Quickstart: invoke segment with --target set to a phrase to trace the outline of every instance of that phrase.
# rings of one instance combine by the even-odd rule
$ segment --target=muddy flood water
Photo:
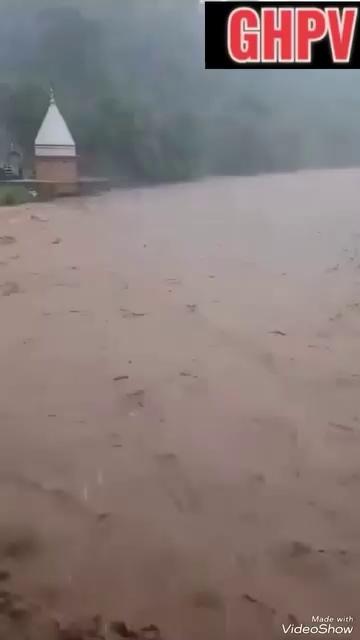
[[[282,626],[310,623],[313,616],[354,617],[354,639],[360,631],[359,575],[360,562],[360,170],[346,170],[232,179],[215,179],[187,185],[115,191],[95,197],[1,209],[0,218],[0,640],[49,639],[36,616],[67,622],[99,614],[107,620],[124,620],[131,628],[158,625],[165,640],[276,640],[287,637]],[[23,604],[7,618],[9,592]]]

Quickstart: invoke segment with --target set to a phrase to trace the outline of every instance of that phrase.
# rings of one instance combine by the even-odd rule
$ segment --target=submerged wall
[[[35,162],[36,179],[40,181],[51,181],[61,183],[72,183],[76,184],[78,180],[77,159],[73,157],[36,157]]]

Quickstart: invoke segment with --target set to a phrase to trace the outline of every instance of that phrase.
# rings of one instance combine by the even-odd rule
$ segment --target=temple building
[[[35,173],[37,181],[43,181],[57,183],[56,191],[58,194],[75,193],[78,187],[78,160],[75,142],[65,121],[55,101],[54,92],[51,90],[50,102],[49,107],[38,133],[35,142]]]

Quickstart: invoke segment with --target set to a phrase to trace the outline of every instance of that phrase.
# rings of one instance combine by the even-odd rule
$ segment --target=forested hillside
[[[49,87],[54,86],[58,102],[72,129],[82,157],[83,171],[108,174],[130,181],[153,181],[184,180],[208,173],[225,174],[249,174],[265,171],[279,171],[314,166],[344,166],[360,163],[360,89],[356,86],[360,77],[357,71],[205,71],[203,67],[203,9],[196,0],[33,0],[0,0],[0,126],[8,130],[30,158],[34,136],[47,106]]]

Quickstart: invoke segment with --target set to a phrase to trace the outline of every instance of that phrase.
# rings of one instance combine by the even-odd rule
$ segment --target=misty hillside
[[[20,144],[30,159],[34,136],[47,106],[49,87],[54,86],[58,102],[68,121],[78,143],[84,172],[109,174],[126,180],[155,181],[190,179],[205,174],[250,174],[258,172],[290,170],[303,167],[356,165],[360,163],[360,89],[357,85],[360,76],[357,71],[288,71],[282,70],[206,71],[203,67],[203,9],[196,0],[55,0],[0,0],[0,128]]]

